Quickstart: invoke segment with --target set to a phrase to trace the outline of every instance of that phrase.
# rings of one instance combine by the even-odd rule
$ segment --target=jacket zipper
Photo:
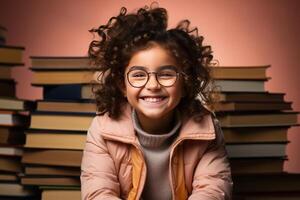
[[[108,135],[104,133],[105,134],[102,134],[103,137],[109,140],[117,141],[128,144],[132,145],[137,149],[139,153],[141,158],[142,158],[143,164],[141,167],[142,168],[142,172],[143,174],[143,169],[145,170],[144,174],[148,173],[147,172],[146,162],[145,161],[142,150],[140,149],[138,145],[133,142],[125,141],[121,139],[113,137],[110,137],[110,135]],[[139,185],[137,189],[138,189],[137,192],[138,192],[136,196],[137,198],[135,199],[139,200],[145,184],[145,179],[146,177],[145,174],[142,181],[140,176],[140,178]]]
[[[171,185],[172,197],[173,200],[175,200],[176,199],[175,194],[175,186],[173,180],[174,182],[174,177],[172,165],[173,154],[178,145],[184,141],[185,140],[211,140],[215,138],[201,138],[197,137],[199,138],[191,137],[183,137],[181,138],[174,143],[171,148],[170,156],[169,160],[170,158],[169,167],[169,177]]]

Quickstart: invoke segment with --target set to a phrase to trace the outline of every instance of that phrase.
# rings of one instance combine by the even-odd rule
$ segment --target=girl
[[[141,199],[145,200],[196,199],[206,200],[211,199],[218,200],[231,198],[232,185],[230,168],[224,148],[222,133],[217,121],[203,105],[210,105],[212,101],[207,88],[210,81],[208,66],[212,58],[210,47],[202,45],[203,37],[198,35],[197,29],[190,30],[188,20],[181,21],[176,28],[167,30],[167,11],[152,4],[149,8],[141,8],[135,13],[127,14],[126,9],[122,8],[118,16],[110,18],[107,24],[91,30],[99,35],[101,39],[90,42],[89,55],[98,67],[101,74],[98,87],[95,91],[98,114],[94,119],[89,129],[81,167],[82,199]]]

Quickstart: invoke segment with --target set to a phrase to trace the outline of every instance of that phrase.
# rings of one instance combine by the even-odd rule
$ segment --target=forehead
[[[177,67],[177,63],[175,59],[171,54],[169,51],[158,45],[154,45],[144,50],[139,51],[134,54],[129,61],[127,68],[128,71],[131,67],[138,66],[144,67],[150,70],[156,70],[160,68],[161,66],[172,65],[176,67]]]

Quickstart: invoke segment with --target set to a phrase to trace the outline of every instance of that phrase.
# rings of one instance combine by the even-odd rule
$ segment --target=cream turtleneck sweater
[[[170,184],[169,179],[169,165],[170,147],[174,139],[178,134],[181,123],[178,113],[177,113],[173,128],[168,133],[162,134],[150,134],[146,132],[141,128],[137,115],[135,111],[132,112],[133,125],[142,148],[146,163],[147,169],[147,175],[142,197],[143,200],[171,200],[172,196]]]

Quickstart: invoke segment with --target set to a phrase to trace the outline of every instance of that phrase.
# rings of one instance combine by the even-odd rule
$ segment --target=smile
[[[143,97],[142,99],[147,102],[149,102],[154,103],[163,101],[166,97]]]

